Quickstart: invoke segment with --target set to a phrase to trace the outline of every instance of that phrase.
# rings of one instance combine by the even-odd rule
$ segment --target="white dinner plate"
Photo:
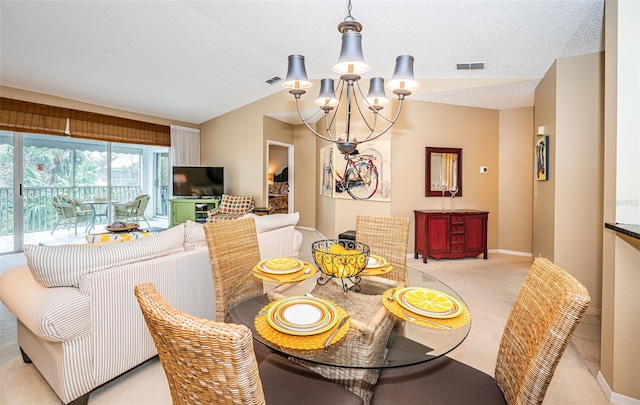
[[[273,328],[283,333],[302,336],[311,335],[322,333],[332,328],[337,323],[337,309],[332,305],[328,303],[312,297],[289,297],[281,300],[276,304],[272,306],[268,312],[267,321]]]

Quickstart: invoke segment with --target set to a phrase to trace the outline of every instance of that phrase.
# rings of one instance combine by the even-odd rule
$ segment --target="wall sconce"
[[[268,183],[269,185],[273,185],[274,183],[274,173],[268,173]]]

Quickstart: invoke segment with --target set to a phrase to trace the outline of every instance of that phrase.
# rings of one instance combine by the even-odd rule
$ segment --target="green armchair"
[[[74,226],[76,236],[78,223],[89,223],[93,218],[93,210],[90,204],[83,204],[80,200],[60,194],[52,197],[51,201],[57,215],[57,220],[51,233],[52,235],[60,225],[67,225],[68,230],[72,224]]]
[[[146,221],[148,228],[150,225],[144,214],[150,198],[150,195],[144,195],[139,195],[131,202],[119,204],[114,204],[114,221],[123,220],[126,222],[138,223],[142,220]]]

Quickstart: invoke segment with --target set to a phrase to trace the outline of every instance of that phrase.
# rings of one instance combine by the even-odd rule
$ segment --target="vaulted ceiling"
[[[191,123],[198,124],[285,89],[279,83],[271,85],[264,82],[275,76],[285,77],[288,54],[304,54],[309,78],[336,77],[331,69],[340,51],[340,34],[335,27],[347,14],[347,1],[246,1],[179,1],[15,1],[1,0],[0,5],[0,85],[48,94],[93,104]],[[396,56],[409,53],[415,57],[415,74],[421,86],[409,99],[496,109],[532,106],[535,87],[556,59],[603,51],[603,0],[430,0],[396,1],[354,0],[352,14],[362,25],[364,55],[371,68],[365,77],[391,77]],[[484,70],[456,70],[456,63],[484,62]]]

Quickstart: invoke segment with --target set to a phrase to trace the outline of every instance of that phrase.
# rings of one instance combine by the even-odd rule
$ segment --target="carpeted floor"
[[[531,258],[499,254],[490,254],[489,259],[431,260],[426,265],[420,260],[409,259],[409,265],[438,278],[453,288],[464,298],[472,313],[473,323],[469,336],[450,356],[492,375],[501,334],[510,310],[531,263]],[[57,404],[61,403],[33,365],[23,363],[17,346],[15,317],[4,306],[0,304],[0,404]],[[155,358],[91,393],[89,405],[126,404],[171,404],[171,397],[163,370],[158,360]],[[595,378],[572,342],[565,352],[548,390],[544,404],[549,405],[587,404],[596,405],[608,403]],[[0,272],[24,262],[24,256],[19,255],[0,256]],[[314,232],[303,231],[304,239],[301,254],[310,254],[310,243],[322,237]]]

